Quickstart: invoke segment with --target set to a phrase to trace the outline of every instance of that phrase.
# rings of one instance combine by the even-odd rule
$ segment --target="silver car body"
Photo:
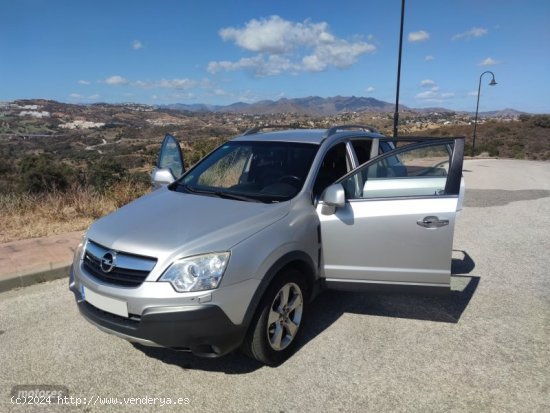
[[[428,185],[425,179],[367,181],[357,190],[370,196],[362,199],[346,199],[343,205],[336,206],[329,200],[311,195],[318,172],[328,151],[340,142],[346,145],[347,176],[357,179],[353,174],[387,155],[379,153],[383,136],[373,132],[344,130],[328,133],[323,130],[296,130],[247,134],[237,137],[234,141],[257,141],[303,142],[320,146],[302,188],[296,196],[286,202],[256,203],[175,192],[163,186],[95,222],[86,233],[76,252],[71,271],[70,285],[82,313],[88,320],[103,330],[135,342],[191,350],[198,354],[224,354],[238,346],[263,293],[279,269],[292,262],[301,267],[314,286],[354,290],[376,286],[394,286],[427,287],[439,290],[449,289],[451,256],[455,217],[462,204],[463,186],[461,179],[463,140],[445,140],[451,149],[447,177],[433,177]],[[169,282],[159,282],[159,278],[176,259],[207,253],[230,251],[230,259],[218,288],[194,292],[177,292]],[[206,308],[215,308],[235,326],[231,339],[210,339],[205,331],[181,342],[169,332],[157,339],[154,326],[146,334],[138,333],[146,317],[168,323],[166,316],[172,313],[188,314]],[[87,270],[84,260],[86,254],[97,258],[101,269],[110,264],[147,272],[146,278],[137,286],[114,285],[97,277]],[[370,140],[370,160],[361,167],[352,143],[354,139]],[[434,186],[454,188],[448,193],[433,191]],[[343,197],[339,183],[330,188]],[[170,320],[167,329],[177,328]]]

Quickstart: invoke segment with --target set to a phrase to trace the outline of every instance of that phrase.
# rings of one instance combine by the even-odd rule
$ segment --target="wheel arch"
[[[307,292],[310,297],[317,280],[317,275],[316,268],[310,256],[306,253],[302,251],[292,251],[282,256],[271,266],[262,279],[247,308],[243,322],[248,328],[259,305],[266,292],[274,279],[286,269],[297,269],[303,276],[308,288]]]

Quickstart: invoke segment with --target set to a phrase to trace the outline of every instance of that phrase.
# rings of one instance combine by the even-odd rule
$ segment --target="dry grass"
[[[41,194],[18,193],[0,194],[0,242],[6,242],[15,240],[46,236],[67,232],[85,229],[95,220],[113,211],[145,193],[150,189],[145,184],[124,181],[117,184],[104,194],[89,188],[76,187],[66,192],[56,192]]]

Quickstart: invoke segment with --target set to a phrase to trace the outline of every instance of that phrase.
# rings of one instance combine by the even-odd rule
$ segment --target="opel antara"
[[[294,350],[312,299],[323,289],[368,290],[380,288],[417,288],[435,291],[450,290],[450,270],[455,219],[462,206],[464,189],[462,174],[464,142],[463,138],[386,138],[373,128],[366,126],[342,125],[325,130],[253,128],[218,147],[186,171],[179,143],[170,134],[165,137],[152,178],[155,190],[91,224],[78,246],[70,272],[70,287],[82,316],[101,330],[143,345],[166,347],[205,356],[220,356],[239,348],[252,357],[270,366],[283,362]]]

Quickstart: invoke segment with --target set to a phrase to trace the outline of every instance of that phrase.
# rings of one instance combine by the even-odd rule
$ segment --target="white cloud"
[[[266,19],[253,19],[246,23],[243,29],[231,27],[221,29],[219,33],[223,41],[232,41],[240,48],[257,54],[251,57],[244,57],[236,61],[213,61],[209,63],[207,68],[210,73],[239,70],[243,69],[253,71],[258,76],[271,76],[286,72],[296,73],[304,71],[309,72],[316,72],[324,70],[332,66],[342,69],[353,65],[362,54],[375,52],[376,46],[360,40],[350,41],[338,38],[329,31],[329,27],[326,22],[316,23],[306,20],[302,23],[285,20],[278,16],[272,16]]]
[[[436,86],[436,82],[430,79],[425,79],[420,82],[420,86],[423,87],[432,87]]]
[[[452,38],[452,40],[469,40],[474,38],[478,38],[484,36],[488,34],[488,29],[476,27],[461,33],[455,34]]]
[[[146,81],[138,80],[132,83],[133,87],[134,86],[145,88],[156,88],[179,89],[189,89],[195,87],[197,84],[197,82],[191,79],[184,78],[180,79],[176,78],[174,79],[164,79],[152,81]]]
[[[430,37],[429,33],[423,30],[419,30],[421,31],[412,32],[408,34],[408,41],[411,42],[422,42],[428,40]]]
[[[68,96],[72,98],[72,99],[79,100],[96,100],[101,96],[98,94],[94,94],[87,96],[82,95],[77,93],[72,93]]]
[[[428,56],[425,56],[424,60],[427,61],[433,61],[435,59],[434,56],[430,55],[426,55]]]
[[[146,89],[163,89],[186,90],[198,87],[205,89],[208,89],[213,87],[208,79],[196,80],[185,78],[162,79],[156,80],[137,80],[133,81],[121,76],[116,75],[107,78],[103,80],[99,80],[98,83],[102,83],[113,86],[128,85],[128,86]]]
[[[208,72],[212,73],[216,73],[222,71],[233,71],[243,69],[253,69],[257,67],[266,66],[263,56],[256,56],[251,58],[246,57],[234,62],[230,61],[214,61],[209,63],[207,68]]]
[[[143,46],[142,42],[138,40],[134,40],[132,43],[132,47],[134,50],[138,50],[142,48],[143,48]]]
[[[230,96],[231,94],[231,93],[225,90],[220,88],[217,88],[212,91],[212,93],[213,95],[218,96]]]
[[[478,96],[478,92],[476,91],[471,91],[466,94],[469,96],[477,97]]]
[[[125,85],[129,83],[127,79],[123,77],[116,75],[109,77],[104,80],[99,82],[114,86]]]
[[[439,92],[437,87],[436,89],[429,90],[422,92],[418,93],[415,97],[420,100],[428,102],[443,102],[455,96],[455,94],[451,92]]]
[[[86,80],[79,80],[78,83],[82,85],[90,85],[91,83],[90,81]]]
[[[182,93],[174,93],[171,95],[170,96],[171,99],[179,100],[184,99],[189,100],[196,99],[196,95],[194,93],[190,92],[186,92]]]
[[[488,57],[485,59],[480,63],[478,64],[481,66],[489,66],[496,65],[500,63],[500,61],[495,60],[490,57]]]
[[[369,93],[374,92],[376,89],[372,86],[368,86],[366,90]]]

